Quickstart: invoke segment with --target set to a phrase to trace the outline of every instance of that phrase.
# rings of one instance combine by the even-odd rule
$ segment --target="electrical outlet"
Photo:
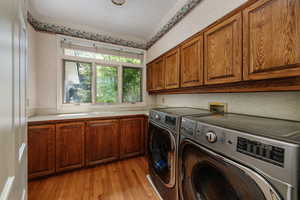
[[[212,103],[209,103],[209,108],[210,112],[219,113],[226,113],[227,111],[227,103],[214,102],[210,102]]]

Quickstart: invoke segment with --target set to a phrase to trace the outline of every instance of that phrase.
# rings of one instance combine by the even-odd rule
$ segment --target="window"
[[[117,67],[109,66],[97,65],[96,68],[96,102],[99,103],[117,103],[118,101],[118,74]]]
[[[101,53],[92,52],[80,50],[70,49],[65,48],[64,50],[64,54],[68,56],[74,56],[83,58],[100,59],[98,60],[112,61],[126,63],[138,64],[142,64],[142,59],[138,58],[132,58],[123,56],[113,55],[109,55]]]
[[[125,102],[142,102],[142,69],[138,68],[127,67],[123,67],[123,92],[122,101]]]
[[[96,49],[85,47],[72,46],[68,44],[67,46],[62,46],[63,72],[63,104],[121,104],[143,102],[143,56],[142,54],[123,52],[117,53],[116,50],[108,50],[106,49],[102,51]]]
[[[65,61],[64,64],[64,103],[87,103],[91,102],[91,91],[92,69],[92,65],[89,63],[78,62],[70,61]]]

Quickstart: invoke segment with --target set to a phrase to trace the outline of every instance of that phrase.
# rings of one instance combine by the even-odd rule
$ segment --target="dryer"
[[[181,125],[181,133],[179,149],[179,187],[181,200],[271,200],[297,200],[300,198],[299,193],[299,187],[300,175],[299,171],[300,133],[300,122],[266,118],[261,117],[233,114],[225,114],[202,117],[183,117]]]

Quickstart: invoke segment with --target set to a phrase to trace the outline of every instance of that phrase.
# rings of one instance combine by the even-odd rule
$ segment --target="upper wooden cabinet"
[[[152,73],[151,71],[152,78],[153,90],[161,90],[165,88],[165,66],[164,57],[161,57],[154,61],[154,62],[152,66]]]
[[[120,122],[121,131],[120,150],[120,157],[123,158],[139,155],[141,155],[144,151],[144,120],[143,116],[138,118],[134,118],[122,119]]]
[[[244,79],[249,80],[253,80],[285,77],[296,76],[300,75],[300,0],[260,0],[244,10],[243,14],[244,26],[243,28],[244,32],[243,39],[244,37]]]
[[[203,85],[203,35],[201,35],[194,38],[184,43],[181,47],[181,87],[185,87],[198,86]]]
[[[178,48],[175,49],[169,52],[165,55],[165,88],[168,89],[178,88],[180,84],[180,49]]]
[[[214,26],[204,33],[204,84],[217,84],[233,82],[242,81],[242,15],[243,14],[239,13],[226,20]]]
[[[28,177],[31,178],[53,174],[55,171],[55,125],[39,125],[33,126],[28,127]]]
[[[117,160],[119,157],[119,120],[100,120],[98,121],[91,121],[87,122],[86,135],[86,165],[92,165],[110,161]]]
[[[58,172],[83,167],[84,165],[84,131],[85,123],[83,122],[75,122],[73,123],[67,123],[57,124],[56,127],[56,171]]]
[[[150,94],[156,94],[160,93],[168,94],[201,93],[228,92],[288,91],[300,91],[300,0],[254,0],[252,1],[247,1],[242,5],[188,39],[180,44],[180,51],[173,50],[166,53],[151,63],[153,71],[150,72],[152,82],[148,82],[149,85],[148,90]],[[162,80],[165,76],[165,83],[164,88],[158,80]],[[158,71],[157,63],[161,66],[161,70],[165,69],[164,73]],[[177,72],[178,68],[180,72],[178,76]],[[179,59],[180,64],[176,65]],[[178,86],[178,77],[180,81]]]
[[[153,65],[155,64],[151,63],[147,65],[147,90],[150,91],[154,90],[153,77],[154,77],[153,73],[154,69],[153,71]]]

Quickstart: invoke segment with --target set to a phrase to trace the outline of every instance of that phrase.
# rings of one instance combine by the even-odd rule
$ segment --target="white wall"
[[[35,110],[36,106],[37,108],[36,93],[36,77],[37,79],[36,72],[36,31],[32,28],[33,27],[29,25],[27,26],[28,34],[28,76],[29,74],[28,81],[28,94],[27,98],[29,101],[29,108],[28,112],[29,116],[34,114]]]
[[[195,106],[203,108],[208,108],[208,102],[223,102],[228,103],[228,111],[231,112],[240,113],[270,117],[281,118],[296,120],[300,120],[300,92],[277,92],[269,93],[266,92],[262,93],[246,93],[210,94],[193,94],[171,95],[157,95],[157,104],[168,106]],[[223,16],[246,1],[247,0],[228,0],[224,1],[216,0],[204,0],[195,8],[179,23],[153,46],[147,51],[147,62],[149,62],[156,58],[163,53],[172,48],[195,33],[209,25],[219,18]]]
[[[36,78],[36,88],[37,94],[36,92],[37,111],[43,109],[48,110],[55,111],[57,106],[56,104],[57,98],[57,57],[57,46],[56,37],[54,34],[50,34],[38,32],[36,32]]]
[[[269,93],[265,92],[263,93],[238,93],[216,94],[192,94],[170,95],[159,95],[157,98],[157,103],[161,105],[176,106],[193,106],[208,109],[208,104],[211,102],[223,102],[228,104],[228,112],[239,113],[269,117],[280,118],[295,120],[300,120],[300,92],[271,92]]]
[[[29,114],[32,115],[40,109],[56,110],[56,71],[57,67],[56,46],[56,37],[52,34],[48,34],[37,32],[33,29],[31,25],[28,25],[28,61],[28,74],[29,86],[28,90],[29,110]]]

